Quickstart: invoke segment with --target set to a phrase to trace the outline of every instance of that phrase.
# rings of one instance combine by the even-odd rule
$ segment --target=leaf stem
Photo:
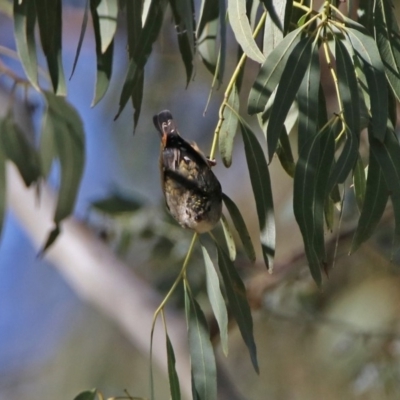
[[[237,65],[227,86],[226,90],[224,94],[224,99],[219,110],[219,119],[215,130],[212,144],[209,156],[212,160],[215,156],[219,134],[224,119],[223,114],[230,94],[242,68],[247,58],[246,54],[244,52]],[[267,13],[264,11],[253,33],[253,39],[257,36],[261,30],[265,22]]]

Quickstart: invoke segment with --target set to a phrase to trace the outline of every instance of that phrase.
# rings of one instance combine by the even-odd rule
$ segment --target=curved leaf
[[[319,286],[321,285],[321,268],[324,262],[325,257],[324,238],[323,228],[324,224],[324,212],[325,200],[328,195],[328,178],[331,166],[334,159],[335,142],[334,141],[334,128],[335,122],[327,125],[320,132],[305,145],[300,153],[295,172],[294,180],[293,207],[296,220],[300,228],[311,273],[314,279]]]
[[[234,85],[228,98],[227,102],[229,106],[225,106],[223,113],[223,120],[220,131],[219,136],[219,149],[223,162],[226,167],[230,167],[232,160],[233,142],[236,134],[239,120],[237,116],[239,111],[239,94],[236,85]]]
[[[232,219],[234,225],[238,233],[243,245],[247,255],[252,262],[254,262],[256,258],[255,251],[247,228],[244,220],[237,206],[227,195],[223,193],[222,195],[223,201]]]
[[[371,104],[371,113],[372,123],[374,127],[374,137],[383,142],[386,131],[386,123],[388,112],[388,96],[386,80],[384,69],[377,46],[373,38],[357,30],[350,28],[346,28],[346,31],[357,56],[363,64],[363,68],[368,85],[369,96]]]
[[[54,218],[55,227],[48,239],[42,251],[43,252],[53,243],[60,231],[60,222],[73,212],[83,170],[84,164],[85,153],[83,124],[77,112],[64,98],[56,96],[49,92],[44,92],[49,110],[47,112],[53,127],[54,143],[57,156],[60,162],[61,169],[60,184],[57,203]]]
[[[257,358],[256,346],[253,335],[253,323],[250,309],[246,295],[246,289],[233,264],[229,258],[217,244],[218,254],[218,261],[220,270],[224,283],[226,294],[232,314],[237,323],[243,339],[248,349],[253,366],[256,372],[259,373],[259,370]]]
[[[288,58],[287,63],[283,71],[272,108],[267,128],[268,159],[270,163],[275,152],[279,137],[289,110],[294,100],[310,61],[313,37],[301,39],[292,50]]]
[[[97,7],[98,0],[90,0],[90,8],[93,24],[96,47],[97,68],[95,88],[95,91],[91,106],[95,106],[104,96],[109,86],[112,72],[113,50],[114,46],[113,41],[111,41],[104,52],[102,51],[103,45],[100,18]]]
[[[375,13],[375,24],[374,22],[375,37],[380,54],[384,65],[387,78],[390,85],[398,101],[400,101],[400,31],[393,11],[394,9],[392,3],[386,0],[380,0],[376,2]]]
[[[319,52],[318,42],[314,42],[312,46],[311,55],[308,66],[298,91],[297,97],[299,113],[298,124],[298,153],[300,153],[305,143],[306,143],[317,134],[318,130],[319,93],[320,87],[320,75]]]
[[[249,169],[250,179],[254,195],[259,223],[260,231],[260,239],[262,248],[262,252],[265,263],[269,271],[272,271],[275,251],[275,242],[276,238],[275,223],[271,185],[268,167],[262,148],[249,126],[241,119],[241,129],[244,142],[245,151],[247,164]]]
[[[303,28],[299,28],[288,34],[269,55],[263,64],[253,85],[248,98],[248,113],[253,114],[258,113],[263,111],[269,99],[279,82],[288,59],[289,55],[294,47],[300,40],[299,36]]]
[[[97,392],[96,388],[91,390],[89,392],[89,390],[82,392],[75,397],[74,400],[95,400]]]
[[[36,19],[36,15],[35,2],[28,0],[20,1],[22,0],[14,0],[13,17],[14,15],[14,33],[18,54],[26,75],[29,80],[35,89],[39,91],[38,80],[38,71],[34,30]]]
[[[191,357],[191,361],[193,385],[198,395],[199,399],[204,400],[214,400],[217,398],[216,367],[215,358],[211,342],[209,336],[206,319],[200,307],[197,302],[193,297],[185,284],[185,305],[188,327],[189,348]]]
[[[26,136],[14,122],[10,113],[3,121],[0,129],[2,148],[5,156],[13,162],[17,167],[26,186],[29,186],[41,177],[41,172],[39,156],[32,144],[28,140]]]
[[[295,169],[295,164],[290,143],[286,130],[285,125],[281,132],[277,149],[277,154],[282,166],[289,176],[293,178]]]
[[[222,349],[226,357],[228,353],[228,316],[225,301],[222,295],[220,287],[219,278],[212,260],[205,246],[202,244],[201,246],[206,269],[206,275],[207,293],[213,312],[218,324]]]
[[[223,230],[224,235],[230,259],[233,261],[236,259],[236,247],[234,239],[227,220],[226,219],[226,218],[222,213],[221,218],[221,223]]]
[[[176,371],[175,364],[176,361],[174,351],[168,334],[166,334],[167,361],[168,363],[168,372],[170,388],[171,400],[180,400],[181,398],[179,382],[179,378]]]
[[[133,56],[129,64],[119,102],[119,109],[114,119],[117,119],[126,105],[137,85],[143,73],[144,67],[152,50],[152,46],[155,41],[156,40],[161,29],[164,14],[167,4],[167,0],[158,0],[151,2],[145,23],[138,40],[138,45],[135,49]]]
[[[99,4],[96,7],[99,20],[99,25],[101,40],[101,53],[104,54],[107,50],[111,43],[113,42],[116,31],[117,26],[118,6],[118,0],[99,0],[101,1],[95,1]]]
[[[362,211],[365,196],[366,186],[366,178],[365,174],[364,165],[361,157],[359,153],[355,166],[353,170],[353,183],[355,195],[357,206],[360,212]]]
[[[251,29],[249,20],[246,14],[246,2],[242,0],[228,0],[228,9],[229,21],[235,36],[236,40],[240,45],[247,56],[256,62],[263,63],[265,59],[264,55],[262,53],[258,47],[252,35],[252,31]]]
[[[66,86],[62,62],[62,7],[61,0],[34,0],[35,2],[36,10],[38,21],[40,37],[42,46],[46,59],[54,91],[58,95],[66,95]]]
[[[173,14],[178,41],[179,48],[186,72],[187,84],[188,85],[193,75],[195,47],[194,18],[193,0],[169,0]]]
[[[388,125],[388,127],[383,144],[375,138],[373,128],[372,126],[369,130],[369,137],[371,152],[376,159],[380,166],[385,180],[387,189],[391,198],[392,202],[395,220],[395,231],[397,235],[400,235],[400,144],[392,127]]]
[[[362,209],[356,230],[353,237],[350,253],[352,253],[357,250],[362,243],[369,239],[383,215],[388,199],[389,195],[381,168],[376,158],[370,148],[370,156],[368,170],[365,193]]]

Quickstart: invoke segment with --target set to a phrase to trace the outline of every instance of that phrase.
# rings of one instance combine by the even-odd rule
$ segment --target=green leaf
[[[43,114],[42,121],[42,125],[40,139],[39,153],[41,169],[43,177],[47,178],[50,172],[53,161],[56,156],[56,151],[53,132],[55,128],[53,125],[52,119],[49,114],[49,109],[47,108]]]
[[[84,165],[85,151],[83,125],[78,113],[63,97],[59,97],[49,92],[44,92],[48,107],[47,113],[53,127],[54,143],[56,154],[60,162],[61,171],[60,176],[60,184],[57,203],[54,218],[55,227],[42,251],[43,252],[52,244],[60,231],[60,222],[71,214],[73,211],[79,187]]]
[[[95,400],[97,392],[97,390],[95,389],[91,389],[93,390],[84,391],[77,395],[74,399],[75,400]]]
[[[380,0],[376,2],[375,13],[375,25],[374,23],[375,38],[385,69],[386,74],[389,83],[398,101],[400,101],[400,33],[394,12],[394,8],[390,1],[384,0]]]
[[[201,244],[202,251],[206,269],[206,275],[207,293],[214,314],[218,324],[222,349],[226,357],[228,353],[228,318],[225,301],[222,295],[220,287],[219,278],[212,260],[209,253],[204,245]]]
[[[8,114],[2,122],[0,133],[1,135],[1,146],[6,157],[16,165],[26,186],[29,186],[41,177],[40,160],[35,148],[33,146],[28,140],[26,136],[14,122],[11,114]]]
[[[62,62],[62,7],[61,0],[34,0],[36,8],[41,42],[44,54],[46,58],[54,92],[58,95],[66,95],[66,86]]]
[[[191,359],[193,385],[200,400],[213,400],[217,399],[216,364],[213,350],[209,335],[206,319],[197,301],[193,298],[189,288],[185,284],[185,304],[186,316],[188,324],[188,329],[189,347]]]
[[[185,67],[187,80],[186,83],[188,85],[193,75],[195,47],[194,20],[194,12],[192,0],[169,0],[171,7],[174,19],[180,53]]]
[[[236,205],[227,195],[223,193],[222,196],[225,205],[232,219],[234,225],[238,233],[247,255],[253,263],[256,259],[255,251],[252,243],[250,235],[247,228],[244,220],[240,212],[240,211]]]
[[[296,165],[294,180],[293,207],[296,220],[300,228],[311,273],[314,279],[319,286],[321,285],[321,267],[325,259],[324,238],[323,225],[324,227],[324,210],[325,200],[328,195],[328,178],[331,166],[334,159],[335,142],[334,141],[334,128],[335,122],[327,125],[321,131],[304,146],[299,155],[299,159]]]
[[[118,194],[114,194],[102,200],[95,201],[91,205],[91,207],[100,212],[110,215],[117,215],[123,213],[132,213],[136,211],[142,207],[141,203],[135,199],[122,196]]]
[[[305,143],[306,143],[318,133],[318,122],[320,79],[319,48],[317,41],[312,46],[311,55],[308,66],[298,91],[297,98],[299,111],[298,128],[298,153],[300,153]]]
[[[197,50],[204,64],[209,71],[214,75],[218,56],[217,47],[217,39],[219,24],[219,1],[211,0],[203,0],[201,6],[200,16],[196,35],[198,39],[197,46]]]
[[[299,36],[303,29],[299,28],[288,34],[269,55],[263,64],[253,85],[249,95],[248,104],[248,113],[252,115],[263,111],[269,99],[279,82],[288,59],[289,55],[300,39]]]
[[[283,71],[272,108],[268,124],[267,131],[268,156],[269,162],[271,161],[276,149],[277,144],[288,112],[294,100],[310,61],[312,40],[315,40],[311,37],[301,39],[293,49],[288,58],[287,63]]]
[[[173,347],[169,337],[167,333],[166,335],[167,360],[168,362],[168,372],[170,388],[171,400],[180,400],[181,398],[179,380],[176,370],[175,365],[175,361],[176,363]]]
[[[87,26],[90,2],[90,0],[86,0],[86,2],[83,19],[82,22],[81,30],[79,39],[76,53],[70,78],[71,79],[74,73],[79,57],[82,45],[86,30]]]
[[[95,91],[91,106],[95,106],[104,96],[109,86],[112,72],[113,51],[114,45],[112,40],[104,53],[102,50],[103,46],[102,39],[102,35],[100,22],[100,18],[97,7],[98,3],[98,0],[90,0],[90,8],[93,24],[96,47],[97,68],[95,88]]]
[[[247,300],[245,287],[232,262],[222,249],[217,244],[218,254],[218,261],[220,270],[224,283],[226,294],[232,314],[237,323],[243,339],[248,349],[253,366],[256,372],[259,373],[256,346],[253,335],[253,323],[250,308]]]
[[[266,60],[264,56],[258,47],[252,35],[252,31],[251,29],[249,20],[246,14],[246,5],[245,1],[241,0],[228,0],[228,9],[229,21],[237,42],[238,42],[247,56],[257,62],[262,63]]]
[[[279,138],[277,150],[277,154],[282,166],[289,176],[293,178],[295,169],[295,164],[290,143],[286,129],[284,125]]]
[[[360,132],[360,118],[359,93],[357,79],[352,61],[346,48],[339,38],[335,37],[335,42],[336,46],[335,48],[338,83],[340,97],[343,107],[345,122],[352,135],[358,140]]]
[[[268,56],[274,49],[282,40],[284,36],[282,27],[283,23],[285,8],[285,0],[277,2],[275,1],[273,5],[271,0],[263,0],[262,2],[267,10],[267,15],[264,28],[263,41],[263,52],[264,56]],[[269,8],[274,11],[269,13],[268,9]]]
[[[249,171],[251,183],[254,195],[259,223],[260,231],[260,239],[262,248],[262,252],[265,263],[269,271],[272,271],[275,251],[275,244],[276,236],[272,192],[268,166],[261,146],[248,125],[241,119],[241,129],[244,143],[246,159]]]
[[[345,28],[357,57],[359,58],[363,66],[363,70],[368,84],[369,95],[371,104],[371,116],[374,129],[374,137],[383,142],[386,131],[386,123],[388,112],[388,96],[385,72],[376,44],[373,38],[354,29],[350,28]]]
[[[271,0],[261,0],[261,1],[264,5],[267,11],[270,18],[278,29],[283,33],[282,17],[284,17],[284,13],[285,7],[287,2],[284,0],[275,1]]]
[[[143,98],[144,84],[144,71],[142,70],[139,74],[137,84],[136,82],[135,90],[133,91],[131,99],[132,99],[132,103],[134,110],[134,131],[136,129],[141,111],[142,102]]]
[[[350,253],[352,253],[358,249],[361,244],[371,237],[372,234],[382,217],[388,200],[389,195],[381,168],[376,158],[373,154],[371,147],[370,149],[370,156],[368,170],[365,193],[364,199],[359,220],[352,242]]]
[[[381,168],[392,203],[393,207],[395,222],[395,231],[396,235],[400,235],[400,145],[395,133],[389,122],[388,123],[388,128],[386,133],[384,142],[382,143],[375,138],[373,127],[369,128],[369,138],[371,151],[373,155],[377,160]]]
[[[221,220],[221,224],[223,229],[224,237],[226,242],[229,255],[230,258],[233,262],[236,258],[236,247],[232,233],[230,229],[228,221],[227,221],[225,216],[222,213]]]
[[[361,213],[362,210],[365,196],[366,186],[366,178],[365,174],[364,165],[361,157],[359,153],[355,166],[353,170],[353,182],[356,201],[358,208]]]
[[[138,44],[134,52],[133,57],[130,61],[122,91],[120,96],[119,107],[118,111],[114,119],[117,119],[124,108],[135,89],[143,73],[144,67],[151,53],[153,44],[157,38],[161,28],[165,10],[167,5],[167,0],[155,0],[151,2],[145,23],[138,40]]]
[[[236,85],[234,85],[230,94],[227,101],[229,105],[224,108],[223,115],[223,120],[220,131],[219,136],[219,148],[221,156],[223,162],[226,167],[230,167],[232,160],[233,142],[236,134],[239,120],[237,116],[239,111],[239,94]]]
[[[220,38],[220,47],[218,55],[217,75],[216,76],[220,84],[222,84],[224,75],[226,60],[227,45],[226,30],[226,23],[227,15],[226,4],[225,0],[218,0],[219,6],[219,16]]]
[[[35,2],[27,0],[22,1],[20,0],[13,0],[14,6],[13,12],[14,18],[14,33],[18,55],[27,77],[35,89],[39,91],[40,89],[38,85],[38,70],[36,52],[36,46],[35,42],[34,29],[36,21],[36,15]]]
[[[101,40],[101,53],[104,54],[113,41],[116,31],[117,26],[118,6],[118,0],[97,0],[97,13],[99,20],[99,24]]]

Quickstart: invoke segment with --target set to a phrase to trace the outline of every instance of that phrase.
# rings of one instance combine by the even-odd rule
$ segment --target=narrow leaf
[[[118,0],[97,0],[97,12],[99,20],[99,24],[101,39],[101,53],[104,54],[113,41],[116,31],[117,26],[118,4]]]
[[[387,189],[391,198],[395,220],[395,231],[396,235],[400,235],[400,144],[392,127],[388,125],[388,127],[383,144],[375,138],[373,128],[369,129],[369,137],[371,152],[377,160],[381,168],[386,184]]]
[[[375,138],[383,142],[386,131],[386,123],[388,112],[388,96],[385,72],[376,44],[372,37],[351,28],[345,28],[357,56],[361,60],[368,85],[369,95],[371,103],[371,115]]]
[[[392,90],[399,102],[400,100],[400,33],[394,12],[394,8],[390,1],[384,0],[376,1],[375,13],[375,22],[374,26],[375,34],[375,39],[384,65],[387,78]]]
[[[295,164],[290,143],[286,130],[285,126],[284,126],[279,137],[279,140],[277,150],[277,154],[282,166],[289,176],[293,178],[295,169]]]
[[[371,237],[383,214],[388,200],[389,194],[387,188],[380,165],[370,149],[370,155],[366,185],[365,195],[357,228],[353,237],[350,253],[352,253],[358,249],[361,244]]]
[[[226,207],[232,219],[234,225],[238,233],[243,245],[247,255],[252,262],[254,262],[256,258],[255,251],[251,239],[250,235],[247,228],[244,220],[237,206],[227,195],[223,193],[223,200]]]
[[[168,372],[170,388],[171,400],[180,400],[181,398],[179,380],[176,370],[175,365],[175,361],[176,363],[174,351],[168,334],[166,334],[167,362],[168,360]]]
[[[275,152],[279,137],[282,128],[289,110],[296,96],[298,90],[310,61],[312,41],[313,37],[301,39],[299,43],[294,47],[288,58],[287,63],[283,71],[272,108],[267,129],[268,157],[270,163]]]
[[[236,258],[236,247],[232,233],[230,229],[229,224],[224,215],[222,215],[221,218],[221,223],[223,230],[225,240],[227,247],[228,253],[231,260],[234,261]]]
[[[9,159],[16,165],[26,186],[29,186],[40,178],[41,174],[40,163],[38,154],[32,144],[30,143],[25,135],[15,123],[12,118],[12,115],[8,114],[2,122],[0,134],[1,134],[1,142],[4,154]]]
[[[207,293],[214,314],[218,324],[222,349],[226,357],[228,353],[228,318],[225,301],[222,295],[220,287],[219,278],[212,260],[205,246],[202,244],[201,246],[206,269],[206,275]]]
[[[298,106],[299,110],[298,129],[298,153],[300,153],[305,143],[306,143],[317,134],[318,130],[319,93],[320,87],[320,77],[319,50],[318,42],[312,44],[312,52],[307,69],[299,88],[297,95]]]
[[[235,36],[236,40],[240,45],[247,56],[253,60],[260,63],[264,62],[265,58],[253,38],[249,20],[246,14],[246,5],[245,1],[239,0],[228,0],[228,9],[229,21]]]
[[[75,397],[74,400],[95,400],[97,392],[96,388],[91,390],[89,391],[90,390],[84,391],[82,392]]]
[[[79,39],[76,53],[70,78],[71,79],[74,73],[79,57],[82,45],[86,30],[87,26],[90,2],[90,0],[86,0],[86,2],[82,23],[80,35]]]
[[[249,126],[241,119],[241,129],[244,142],[245,151],[247,164],[249,169],[250,179],[254,195],[259,223],[260,231],[260,239],[262,248],[262,252],[265,263],[269,271],[272,271],[275,251],[275,242],[276,238],[275,223],[271,185],[268,167],[262,148]]]
[[[22,1],[20,0],[13,0],[14,8],[13,12],[14,20],[14,32],[18,54],[27,77],[35,89],[39,91],[38,80],[38,72],[34,31],[36,20],[36,15],[35,2],[27,0]]]
[[[151,2],[150,6],[144,26],[142,30],[138,41],[138,45],[135,49],[133,56],[129,64],[123,88],[120,96],[119,107],[118,111],[114,119],[117,119],[124,108],[136,87],[152,49],[153,44],[157,38],[161,28],[164,14],[167,4],[167,0],[159,0]]]
[[[90,0],[90,8],[93,24],[96,47],[97,68],[95,88],[94,96],[92,102],[92,107],[96,105],[104,96],[109,86],[112,72],[113,51],[114,45],[112,40],[104,53],[102,50],[103,46],[101,29],[100,26],[100,18],[97,7],[98,3],[98,0]]]
[[[364,165],[361,157],[359,153],[355,166],[353,170],[353,182],[356,201],[358,208],[360,212],[362,211],[366,188],[366,178],[365,176]]]
[[[243,339],[248,349],[253,366],[256,372],[259,373],[259,370],[257,358],[256,346],[253,335],[253,323],[250,309],[246,295],[246,289],[233,264],[229,258],[219,246],[217,246],[218,252],[218,261],[220,270],[224,283],[226,294],[232,314],[237,323]]]
[[[66,95],[66,86],[62,62],[62,5],[61,0],[34,0],[35,2],[36,10],[38,21],[40,37],[43,50],[46,58],[54,92],[58,95]]]
[[[192,296],[189,289],[185,286],[185,307],[187,315],[189,344],[191,358],[192,376],[194,387],[200,400],[214,400],[217,398],[216,367],[215,357],[209,335],[206,319],[200,307],[197,302]]]
[[[288,34],[268,56],[261,68],[249,94],[248,105],[248,113],[253,114],[258,113],[263,111],[269,99],[279,82],[290,53],[300,39],[301,28],[300,28]]]
[[[233,142],[236,134],[239,120],[237,116],[239,111],[239,94],[236,85],[234,85],[230,94],[228,98],[227,102],[229,106],[225,106],[223,113],[223,120],[220,131],[219,136],[219,148],[221,156],[223,162],[226,167],[230,167],[232,160]]]

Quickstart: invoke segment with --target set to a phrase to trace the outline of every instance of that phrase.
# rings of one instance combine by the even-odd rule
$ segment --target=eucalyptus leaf
[[[14,33],[18,55],[27,77],[35,89],[39,92],[38,77],[38,71],[34,30],[36,19],[36,15],[35,2],[28,0],[14,0],[13,3],[14,29]]]
[[[98,5],[96,7],[99,20],[99,25],[101,40],[101,53],[104,54],[113,41],[116,31],[117,26],[118,6],[118,0],[97,0]]]
[[[236,247],[232,233],[230,229],[228,221],[227,221],[225,216],[222,213],[221,219],[221,223],[229,255],[230,258],[233,262],[236,258]]]
[[[243,339],[248,349],[253,366],[256,372],[259,373],[259,370],[257,358],[256,346],[253,335],[253,323],[250,308],[247,300],[245,287],[232,262],[222,249],[217,244],[218,254],[218,259],[219,267],[224,283],[226,294],[232,314],[237,323]]]
[[[295,98],[308,66],[310,62],[313,37],[305,37],[298,42],[291,52],[288,58],[287,63],[282,73],[281,79],[277,91],[272,107],[267,129],[268,158],[270,162],[276,150],[277,144],[288,112]]]
[[[225,205],[232,219],[234,225],[238,233],[247,255],[253,263],[256,259],[255,251],[252,243],[250,235],[247,228],[244,220],[240,212],[240,211],[236,205],[227,195],[223,193],[222,197]]]
[[[97,7],[98,3],[98,0],[90,0],[90,9],[94,31],[96,48],[97,68],[96,76],[95,91],[91,106],[94,107],[104,96],[109,86],[112,72],[113,51],[114,45],[112,40],[104,52],[103,51],[102,33],[101,31],[100,18]]]
[[[246,14],[246,5],[245,1],[241,0],[228,0],[228,9],[229,21],[237,42],[239,43],[243,50],[246,55],[253,60],[259,63],[264,63],[265,58],[260,50],[257,45],[254,38],[253,38],[249,20]]]
[[[92,390],[83,391],[74,398],[74,400],[95,400],[96,398],[97,391],[96,389],[92,389]]]
[[[35,4],[41,42],[43,51],[46,58],[49,72],[51,79],[54,92],[58,95],[66,95],[66,86],[62,62],[62,4],[61,0],[34,0]]]
[[[365,193],[364,199],[357,227],[353,237],[350,253],[352,253],[357,250],[362,243],[369,239],[382,217],[388,200],[389,195],[383,174],[380,165],[370,149],[370,153],[368,170]]]
[[[360,59],[368,85],[369,96],[371,104],[371,115],[375,138],[382,142],[384,141],[386,130],[386,123],[388,112],[388,95],[386,79],[384,68],[377,46],[373,38],[353,28],[346,28],[346,32],[354,49],[356,56]]]
[[[249,126],[241,119],[241,129],[244,143],[246,159],[249,171],[251,183],[254,195],[259,223],[260,231],[260,239],[264,261],[269,271],[272,271],[275,251],[275,243],[276,237],[274,212],[271,185],[268,167],[262,148]]]
[[[166,335],[167,360],[168,364],[168,373],[170,388],[171,400],[180,400],[181,398],[180,387],[179,382],[179,378],[176,371],[175,365],[176,359],[175,361],[175,356],[172,344],[167,333]]]
[[[358,208],[361,213],[362,210],[365,196],[366,186],[366,178],[365,174],[364,165],[361,157],[359,153],[355,166],[353,170],[353,183],[356,201]]]
[[[97,211],[104,213],[108,215],[116,215],[126,213],[132,213],[136,211],[142,207],[141,203],[135,199],[122,196],[118,194],[114,194],[106,198],[92,202],[91,207]]]
[[[228,106],[225,107],[223,113],[223,120],[219,134],[219,149],[221,156],[223,162],[226,167],[230,167],[232,160],[233,143],[237,130],[239,121],[237,116],[239,112],[239,94],[236,85],[233,85],[232,89],[229,96],[227,100]]]
[[[248,113],[253,114],[258,113],[263,111],[271,95],[280,81],[281,77],[289,56],[292,50],[300,40],[300,35],[303,29],[299,28],[288,34],[268,56],[262,65],[257,77],[251,89],[248,100]]]
[[[202,244],[201,246],[206,269],[206,277],[207,293],[213,312],[218,324],[222,349],[226,357],[228,353],[228,316],[225,301],[222,295],[220,287],[219,277],[216,271],[214,264],[206,247]]]
[[[200,400],[215,400],[217,396],[216,367],[215,357],[209,335],[206,319],[199,305],[190,292],[190,290],[185,284],[185,305],[188,327],[189,349],[190,351],[193,385]]]
[[[290,143],[286,130],[285,126],[284,126],[279,137],[279,140],[277,150],[277,154],[282,166],[289,176],[293,178],[295,169],[295,164]]]

